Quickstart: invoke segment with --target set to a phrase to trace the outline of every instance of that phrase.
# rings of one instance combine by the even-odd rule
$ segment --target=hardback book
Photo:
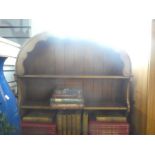
[[[77,99],[81,99],[83,97],[79,95],[69,95],[65,94],[67,95],[63,94],[54,94],[50,97],[53,98],[61,98],[59,99],[63,98],[67,98],[65,99],[70,98],[72,98],[75,99],[73,98]]]
[[[56,124],[54,123],[34,123],[26,122],[22,121],[21,124],[22,130],[22,134],[27,135],[52,135],[54,134],[55,136],[56,132]]]
[[[52,122],[52,118],[53,118],[51,113],[44,113],[36,112],[32,112],[28,114],[26,114],[26,115],[22,117],[22,120],[26,122],[37,122],[40,123],[38,122],[42,123],[40,122],[45,123],[51,123]]]
[[[123,135],[121,134],[125,135],[129,134],[129,124],[126,122],[108,122],[94,121],[90,121],[89,124],[89,134],[95,135],[96,134],[102,135],[103,134],[110,134]]]
[[[82,89],[76,88],[56,88],[52,94],[51,96],[56,95],[63,95],[76,96],[81,97],[82,95]]]
[[[77,123],[76,127],[76,131],[78,132],[76,132],[78,136],[79,135],[81,134],[81,114],[82,113],[78,112],[76,114],[76,125]]]
[[[67,113],[67,135],[71,135],[71,114],[69,113]]]
[[[67,125],[66,122],[67,124],[66,118],[66,114],[64,112],[62,115],[62,129],[63,135],[66,135],[67,133]]]
[[[56,116],[56,120],[57,128],[57,133],[60,135],[62,135],[62,113],[60,112],[58,112]]]
[[[88,114],[89,113],[85,112],[83,114],[83,128],[82,126],[83,130],[83,134],[86,135],[88,134]]]
[[[69,103],[71,104],[67,103],[68,104],[64,103],[59,104],[55,103],[51,103],[53,104],[49,104],[54,108],[80,108],[84,107],[84,104],[79,104],[71,103],[73,104]]]
[[[76,118],[75,114],[72,113],[71,115],[72,127],[72,135],[75,135],[76,133]]]
[[[123,116],[97,116],[96,119],[96,121],[109,122],[127,122],[127,117]]]
[[[50,103],[67,103],[65,104],[70,103],[76,103],[76,104],[80,103],[84,103],[84,100],[81,98],[51,98],[50,101]]]

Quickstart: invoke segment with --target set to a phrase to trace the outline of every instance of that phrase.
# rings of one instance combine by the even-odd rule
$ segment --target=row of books
[[[50,105],[53,107],[67,107],[67,108],[71,107],[75,108],[76,107],[83,107],[84,105],[84,100],[82,96],[84,95],[82,95],[82,91],[81,89],[73,88],[59,88],[55,89],[51,96],[50,101]]]
[[[89,134],[94,135],[107,135],[105,134],[113,135],[111,134],[120,135],[128,135],[129,133],[129,125],[126,121],[126,123],[112,123],[108,122],[110,123],[100,122],[94,121],[90,121],[89,124]]]
[[[61,111],[57,113],[56,124],[57,122],[57,133],[60,135],[80,135],[81,133],[81,112],[67,112],[67,113],[63,111]]]
[[[128,135],[129,133],[129,125],[127,121],[127,118],[124,116],[98,116],[100,117],[96,117],[96,120],[90,121],[89,120],[89,125],[88,130],[89,128],[89,134],[94,135],[114,135],[112,134],[117,135]]]
[[[22,129],[22,134],[25,135],[55,135],[56,133],[56,124],[54,123],[49,123],[51,124],[47,123],[38,123],[26,122],[22,121],[21,125]]]
[[[53,121],[53,115],[50,113],[33,112],[31,113],[29,113],[25,115],[22,119],[21,125],[22,127],[22,134],[27,135],[55,135],[56,133],[56,125]]]
[[[31,112],[27,114],[21,119],[25,122],[31,122],[34,123],[32,122],[41,123],[52,123],[53,119],[53,115],[50,113],[35,112]]]

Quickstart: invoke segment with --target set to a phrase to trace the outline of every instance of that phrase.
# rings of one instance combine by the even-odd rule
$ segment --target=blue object
[[[20,124],[20,120],[19,111],[16,98],[15,97],[8,84],[4,76],[3,69],[3,67],[5,60],[8,57],[0,57],[0,134],[20,134],[20,129],[21,131]]]

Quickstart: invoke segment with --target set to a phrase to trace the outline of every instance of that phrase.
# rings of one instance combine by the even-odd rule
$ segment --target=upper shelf
[[[21,76],[17,75],[17,78],[55,78],[66,79],[70,78],[68,79],[129,79],[133,76],[120,76],[104,75],[19,75]]]

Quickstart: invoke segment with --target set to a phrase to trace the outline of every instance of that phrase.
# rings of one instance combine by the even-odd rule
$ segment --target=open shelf
[[[58,79],[56,78],[65,79],[129,79],[133,76],[120,76],[106,75],[107,76],[103,75],[19,75],[21,76],[17,75],[17,78],[54,78]]]

